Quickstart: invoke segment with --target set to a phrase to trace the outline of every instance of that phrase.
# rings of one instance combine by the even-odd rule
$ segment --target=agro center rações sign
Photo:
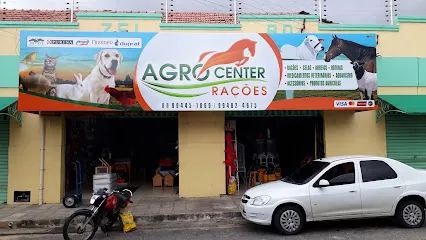
[[[373,95],[367,92],[363,79],[358,80],[356,73],[366,69],[375,74],[375,70],[370,70],[370,59],[359,55],[357,61],[352,61],[344,51],[358,51],[354,47],[364,47],[375,50],[375,35],[343,34],[338,37],[328,34],[267,34],[245,33],[232,34],[214,33],[114,33],[21,31],[20,91],[18,107],[21,111],[101,111],[114,109],[119,110],[173,111],[215,110],[219,111],[256,110],[317,109],[317,110],[358,108],[369,109],[374,108]],[[340,47],[344,41],[360,42],[357,46],[348,44],[348,50],[334,47],[338,42]],[[376,91],[374,84],[369,89]],[[367,100],[357,102],[361,97]]]
[[[141,95],[148,107],[154,110],[173,109],[171,105],[176,103],[181,109],[231,110],[265,110],[272,101],[278,89],[282,71],[282,60],[276,53],[269,36],[265,34],[234,34],[222,35],[221,41],[217,41],[217,34],[212,33],[202,34],[190,33],[178,35],[168,33],[156,35],[152,41],[146,45],[139,59],[136,78]],[[170,45],[170,38],[173,38],[173,45]],[[163,54],[159,54],[158,49],[162,49]]]

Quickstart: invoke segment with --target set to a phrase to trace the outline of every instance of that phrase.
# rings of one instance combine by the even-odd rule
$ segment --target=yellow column
[[[225,167],[223,162],[225,157],[224,148],[225,148],[224,131],[225,117],[224,112],[179,112],[179,133],[179,191],[180,197],[203,197],[218,196],[226,193]]]
[[[376,124],[376,115],[375,111],[354,112],[350,111],[324,111],[323,115],[324,119],[324,132],[326,157],[346,155],[365,155],[386,156],[386,134],[384,117]]]
[[[45,141],[45,160],[44,167],[45,165],[44,178],[44,194],[43,199],[44,203],[60,203],[64,194],[65,176],[65,119],[62,117],[44,117],[45,121],[46,138]]]
[[[8,195],[7,204],[17,204],[13,202],[14,191],[30,191],[31,196],[30,200],[30,204],[38,204],[39,196],[40,156],[40,117],[36,114],[22,113],[23,121],[23,125],[21,126],[14,120],[10,119],[10,133],[9,156]]]

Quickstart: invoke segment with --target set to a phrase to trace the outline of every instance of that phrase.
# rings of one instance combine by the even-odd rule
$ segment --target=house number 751
[[[118,23],[117,26],[117,31],[120,32],[129,32],[129,30],[131,31],[128,23]],[[108,32],[111,31],[111,27],[113,26],[113,23],[104,23],[100,24],[104,27],[104,32]],[[135,26],[133,26],[134,32],[138,32],[138,24],[131,24]]]

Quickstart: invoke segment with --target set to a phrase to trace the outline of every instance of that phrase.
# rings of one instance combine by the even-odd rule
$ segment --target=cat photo
[[[51,81],[52,85],[56,83],[56,68],[57,60],[59,56],[55,57],[50,57],[46,52],[45,58],[43,72],[42,70],[42,75],[46,77],[47,79]]]

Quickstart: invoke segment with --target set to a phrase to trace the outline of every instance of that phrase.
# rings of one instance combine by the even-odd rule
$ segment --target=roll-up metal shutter
[[[9,117],[7,117],[0,115],[0,203],[4,203],[7,202],[8,177],[8,163],[9,143],[9,121],[10,123]]]
[[[386,115],[386,135],[387,155],[388,157],[405,163],[415,168],[426,169],[426,116],[412,115]]]

